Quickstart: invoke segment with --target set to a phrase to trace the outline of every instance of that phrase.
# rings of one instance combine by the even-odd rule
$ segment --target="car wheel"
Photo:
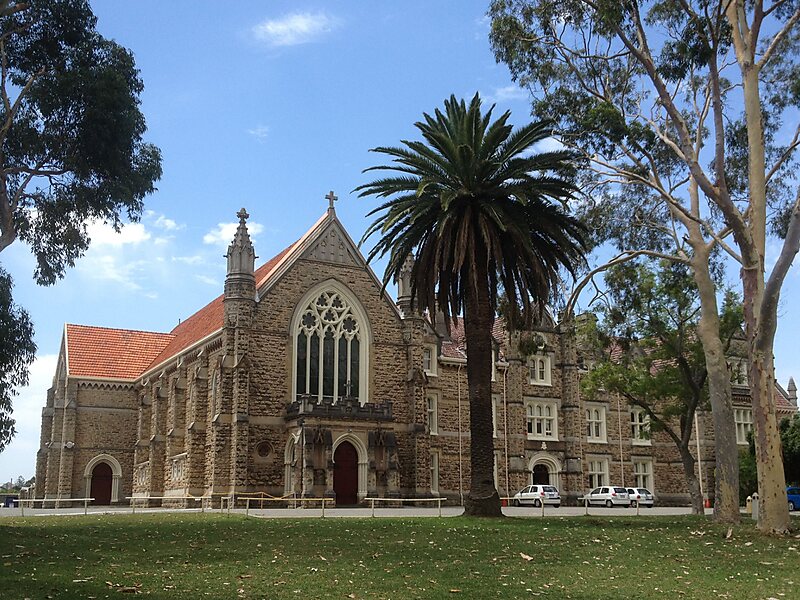
[[[520,506],[520,502],[519,499],[513,499],[512,501],[512,505],[516,507],[518,507]]]
[[[537,500],[534,500],[534,507],[538,507],[537,508],[541,507],[541,502],[539,499],[535,499]]]
[[[606,500],[605,505],[606,507],[611,508],[613,507],[613,502],[609,499],[610,500]]]
[[[630,503],[630,507],[635,508],[637,507],[637,502],[636,500],[632,500]]]
[[[554,507],[556,508],[560,508],[561,505],[559,504],[555,504]]]
[[[788,509],[790,512],[795,510],[795,507],[794,502],[790,501],[788,503]]]

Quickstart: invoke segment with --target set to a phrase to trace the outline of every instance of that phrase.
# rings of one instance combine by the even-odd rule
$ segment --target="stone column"
[[[565,452],[564,471],[562,479],[565,489],[562,493],[562,501],[566,504],[577,504],[577,498],[582,495],[585,485],[583,468],[582,443],[584,432],[582,420],[578,371],[575,324],[573,319],[563,319],[559,326],[561,342],[562,374],[562,408],[563,438],[565,442]]]

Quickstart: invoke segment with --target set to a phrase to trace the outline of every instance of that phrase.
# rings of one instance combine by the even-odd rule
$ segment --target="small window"
[[[585,410],[587,433],[587,441],[598,443],[606,443],[607,439],[606,434],[606,410],[604,406],[598,405],[591,405]]]
[[[437,376],[437,347],[434,345],[425,345],[423,348],[423,369],[426,374],[430,376]]]
[[[541,355],[537,354],[529,358],[528,362],[529,380],[529,384],[534,385],[540,385],[551,386],[551,363],[549,355]]]
[[[650,420],[649,416],[643,408],[635,407],[631,409],[630,417],[631,423],[631,443],[637,445],[650,445]]]
[[[608,477],[608,463],[607,459],[590,459],[587,461],[588,473],[588,487],[594,487],[607,485]],[[603,488],[603,493],[607,493],[607,488]],[[596,489],[591,493],[598,493]]]
[[[537,400],[526,400],[526,417],[527,435],[528,439],[554,440],[558,440],[557,404],[555,401],[535,399]]]
[[[654,481],[653,478],[653,467],[652,460],[648,459],[633,459],[633,473],[636,487],[652,489]]]
[[[429,394],[426,399],[427,422],[429,433],[432,435],[438,435],[438,397],[434,394]]]
[[[500,427],[499,426],[500,420],[501,404],[501,400],[499,395],[492,395],[492,413],[493,435],[494,439],[498,437]]]
[[[748,441],[747,437],[750,431],[752,431],[752,410],[750,409],[738,408],[733,410],[736,432],[737,444],[742,445],[747,445]]]

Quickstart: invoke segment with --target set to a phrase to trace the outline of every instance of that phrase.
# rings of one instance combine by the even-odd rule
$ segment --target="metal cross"
[[[334,202],[338,200],[338,198],[334,193],[332,190],[324,197],[329,200],[329,209],[333,209],[334,207]]]

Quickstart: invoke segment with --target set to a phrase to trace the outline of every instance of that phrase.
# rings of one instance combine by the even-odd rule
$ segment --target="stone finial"
[[[402,265],[396,281],[398,288],[398,306],[405,315],[409,315],[412,302],[412,287],[411,278],[414,265],[414,258],[413,253],[409,253],[406,257]]]
[[[240,221],[233,239],[228,248],[227,256],[227,274],[245,274],[252,275],[254,272],[255,251],[247,229],[246,221],[249,215],[243,207],[237,214]]]
[[[798,403],[797,387],[793,378],[790,377],[788,382],[787,389],[789,399],[796,407]]]

